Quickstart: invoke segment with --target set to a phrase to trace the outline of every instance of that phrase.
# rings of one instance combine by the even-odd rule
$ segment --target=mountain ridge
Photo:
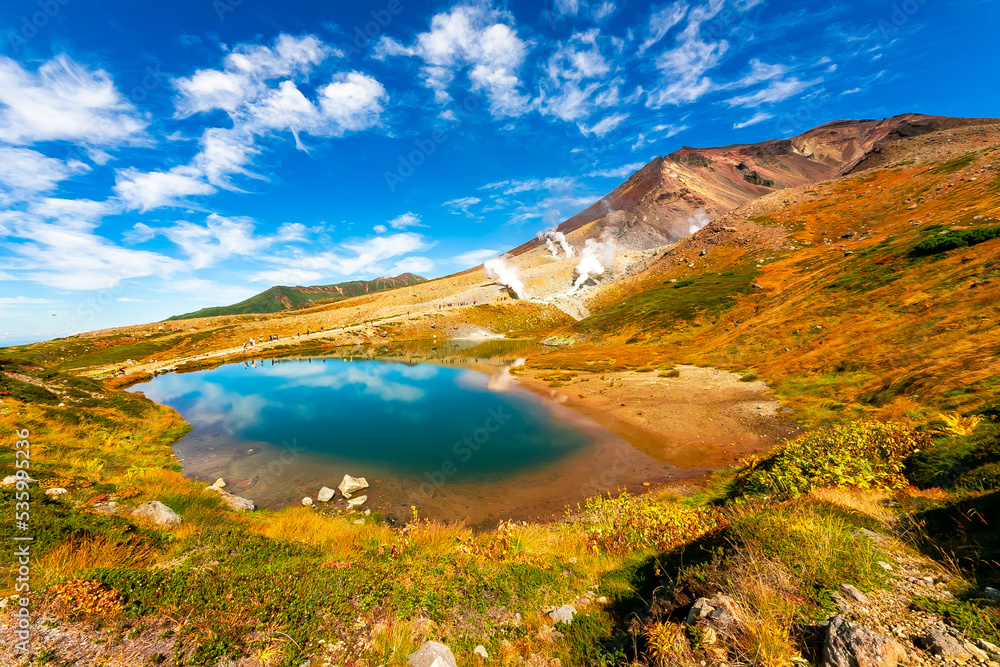
[[[376,278],[368,281],[358,280],[327,285],[309,286],[273,286],[243,301],[226,306],[209,307],[168,318],[163,321],[173,321],[227,315],[272,313],[307,307],[323,302],[363,295],[426,282],[426,278],[407,272],[397,276]]]

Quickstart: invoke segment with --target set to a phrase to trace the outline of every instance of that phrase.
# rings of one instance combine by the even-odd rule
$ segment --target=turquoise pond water
[[[224,477],[231,491],[270,508],[296,504],[306,495],[314,498],[320,486],[335,487],[345,473],[368,478],[370,506],[398,515],[415,503],[427,514],[475,523],[511,516],[532,516],[561,508],[593,492],[614,465],[616,479],[663,468],[616,436],[567,409],[512,384],[506,367],[501,364],[488,373],[453,366],[339,358],[286,358],[234,363],[194,373],[162,375],[132,389],[178,410],[194,428],[174,448],[186,474],[204,481]],[[628,460],[629,472],[621,472],[619,459]]]

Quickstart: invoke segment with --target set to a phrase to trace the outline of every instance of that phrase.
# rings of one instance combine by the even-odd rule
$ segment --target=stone
[[[722,608],[731,613],[735,614],[737,610],[737,606],[733,598],[721,594],[717,594],[708,600],[708,605],[717,608]]]
[[[362,506],[367,500],[367,495],[363,495],[353,498],[349,499],[347,502],[348,507],[352,508]]]
[[[717,627],[724,628],[731,624],[736,618],[727,609],[719,607],[715,609],[707,615],[707,620]]]
[[[986,662],[990,657],[988,653],[974,645],[975,644],[963,640],[962,645],[965,650],[971,654],[974,658],[980,662]]]
[[[567,604],[555,609],[547,614],[554,623],[565,623],[571,626],[573,618],[577,611],[573,606]]]
[[[894,640],[874,632],[841,616],[835,616],[829,624],[822,651],[821,667],[893,667],[906,659],[906,653],[902,646]]]
[[[717,639],[717,634],[715,630],[711,627],[706,627],[702,629],[701,639],[701,643],[706,646],[710,646],[716,643]],[[724,610],[716,610],[719,611],[726,611]]]
[[[20,478],[16,475],[10,475],[12,476],[7,476],[0,482],[0,486],[6,487],[15,485]],[[38,480],[28,477],[24,478],[21,478],[30,484],[35,482]]]
[[[159,501],[153,500],[141,504],[135,507],[131,512],[131,516],[148,520],[162,527],[176,527],[182,523],[182,518],[166,505]]]
[[[866,605],[870,604],[870,602],[866,595],[852,585],[848,584],[841,584],[840,591],[849,599],[859,604]]]
[[[996,657],[1000,657],[1000,647],[997,646],[983,639],[974,639],[974,645],[978,648]]]
[[[351,498],[354,493],[370,486],[364,477],[356,478],[350,475],[346,474],[338,487],[345,498]]]
[[[59,487],[53,487],[55,488],[50,488],[45,491],[45,495],[50,496],[58,496],[68,493],[67,489]]]
[[[218,478],[214,484],[211,486],[217,489],[222,489],[226,487],[226,484],[223,478]]]
[[[410,667],[457,667],[455,659],[450,649],[445,645],[441,643],[433,641],[427,641],[416,651],[409,655],[407,662]]]
[[[918,643],[928,651],[933,654],[941,657],[945,659],[957,662],[966,662],[972,658],[972,654],[963,647],[961,643],[944,630],[937,628],[931,628],[926,636],[918,639]]]
[[[116,501],[111,501],[106,503],[98,503],[92,506],[91,510],[98,514],[107,515],[113,515],[117,512],[119,505]]]
[[[478,645],[473,649],[473,654],[479,656],[484,659],[488,659],[489,655],[486,649],[483,645]]]
[[[328,502],[334,498],[335,494],[335,490],[327,487],[323,486],[319,491],[317,495],[317,500],[320,502]]]
[[[984,591],[985,596],[994,600],[1000,601],[1000,590],[990,587],[986,587]]]
[[[301,502],[303,506],[311,506],[313,505],[313,501],[311,497],[304,497]]]
[[[225,491],[214,485],[207,488],[219,494],[224,502],[231,508],[238,511],[251,511],[255,509],[255,504],[252,500],[234,495]]]
[[[689,611],[686,621],[687,625],[693,625],[705,618],[716,609],[707,603],[709,602],[707,598],[698,598]]]

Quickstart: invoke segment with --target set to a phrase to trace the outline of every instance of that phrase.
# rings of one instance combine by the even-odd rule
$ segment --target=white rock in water
[[[303,506],[309,506],[313,505],[313,501],[311,497],[306,497],[301,500]]]
[[[210,488],[222,489],[226,487],[226,484],[223,478],[218,478],[214,484]]]
[[[67,489],[59,487],[50,488],[45,491],[45,495],[52,496],[57,496],[62,495],[68,492]]]
[[[367,500],[367,496],[363,495],[351,499],[347,501],[348,507],[357,507],[363,505]]]
[[[154,500],[137,505],[130,514],[134,517],[147,519],[158,525],[165,527],[174,527],[181,524],[182,520],[180,516],[167,506],[159,501]]]
[[[222,497],[223,501],[233,509],[240,511],[250,511],[255,509],[255,505],[252,500],[234,495],[223,490],[215,485],[208,487],[208,489],[217,493]]]
[[[408,664],[412,667],[456,667],[456,662],[452,653],[448,647],[442,643],[431,641],[426,641],[422,647],[408,657]]]
[[[328,502],[334,498],[335,494],[335,490],[324,486],[319,490],[317,497],[318,502]]]
[[[347,474],[346,474],[338,487],[342,493],[346,498],[350,498],[356,492],[369,487],[367,480],[363,477],[357,478]]]

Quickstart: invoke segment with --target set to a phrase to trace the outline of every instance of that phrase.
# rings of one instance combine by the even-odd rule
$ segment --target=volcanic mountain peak
[[[972,119],[905,114],[882,120],[840,120],[821,125],[789,139],[774,139],[756,143],[707,148],[684,147],[663,157],[656,158],[634,173],[628,180],[602,199],[558,226],[560,232],[569,233],[593,222],[621,228],[621,241],[637,249],[647,249],[676,241],[711,219],[718,217],[751,200],[776,190],[805,185],[847,174],[853,170],[870,166],[884,147],[897,140],[952,128],[996,122],[991,119]],[[537,246],[538,241],[532,241],[514,249],[515,254]]]

